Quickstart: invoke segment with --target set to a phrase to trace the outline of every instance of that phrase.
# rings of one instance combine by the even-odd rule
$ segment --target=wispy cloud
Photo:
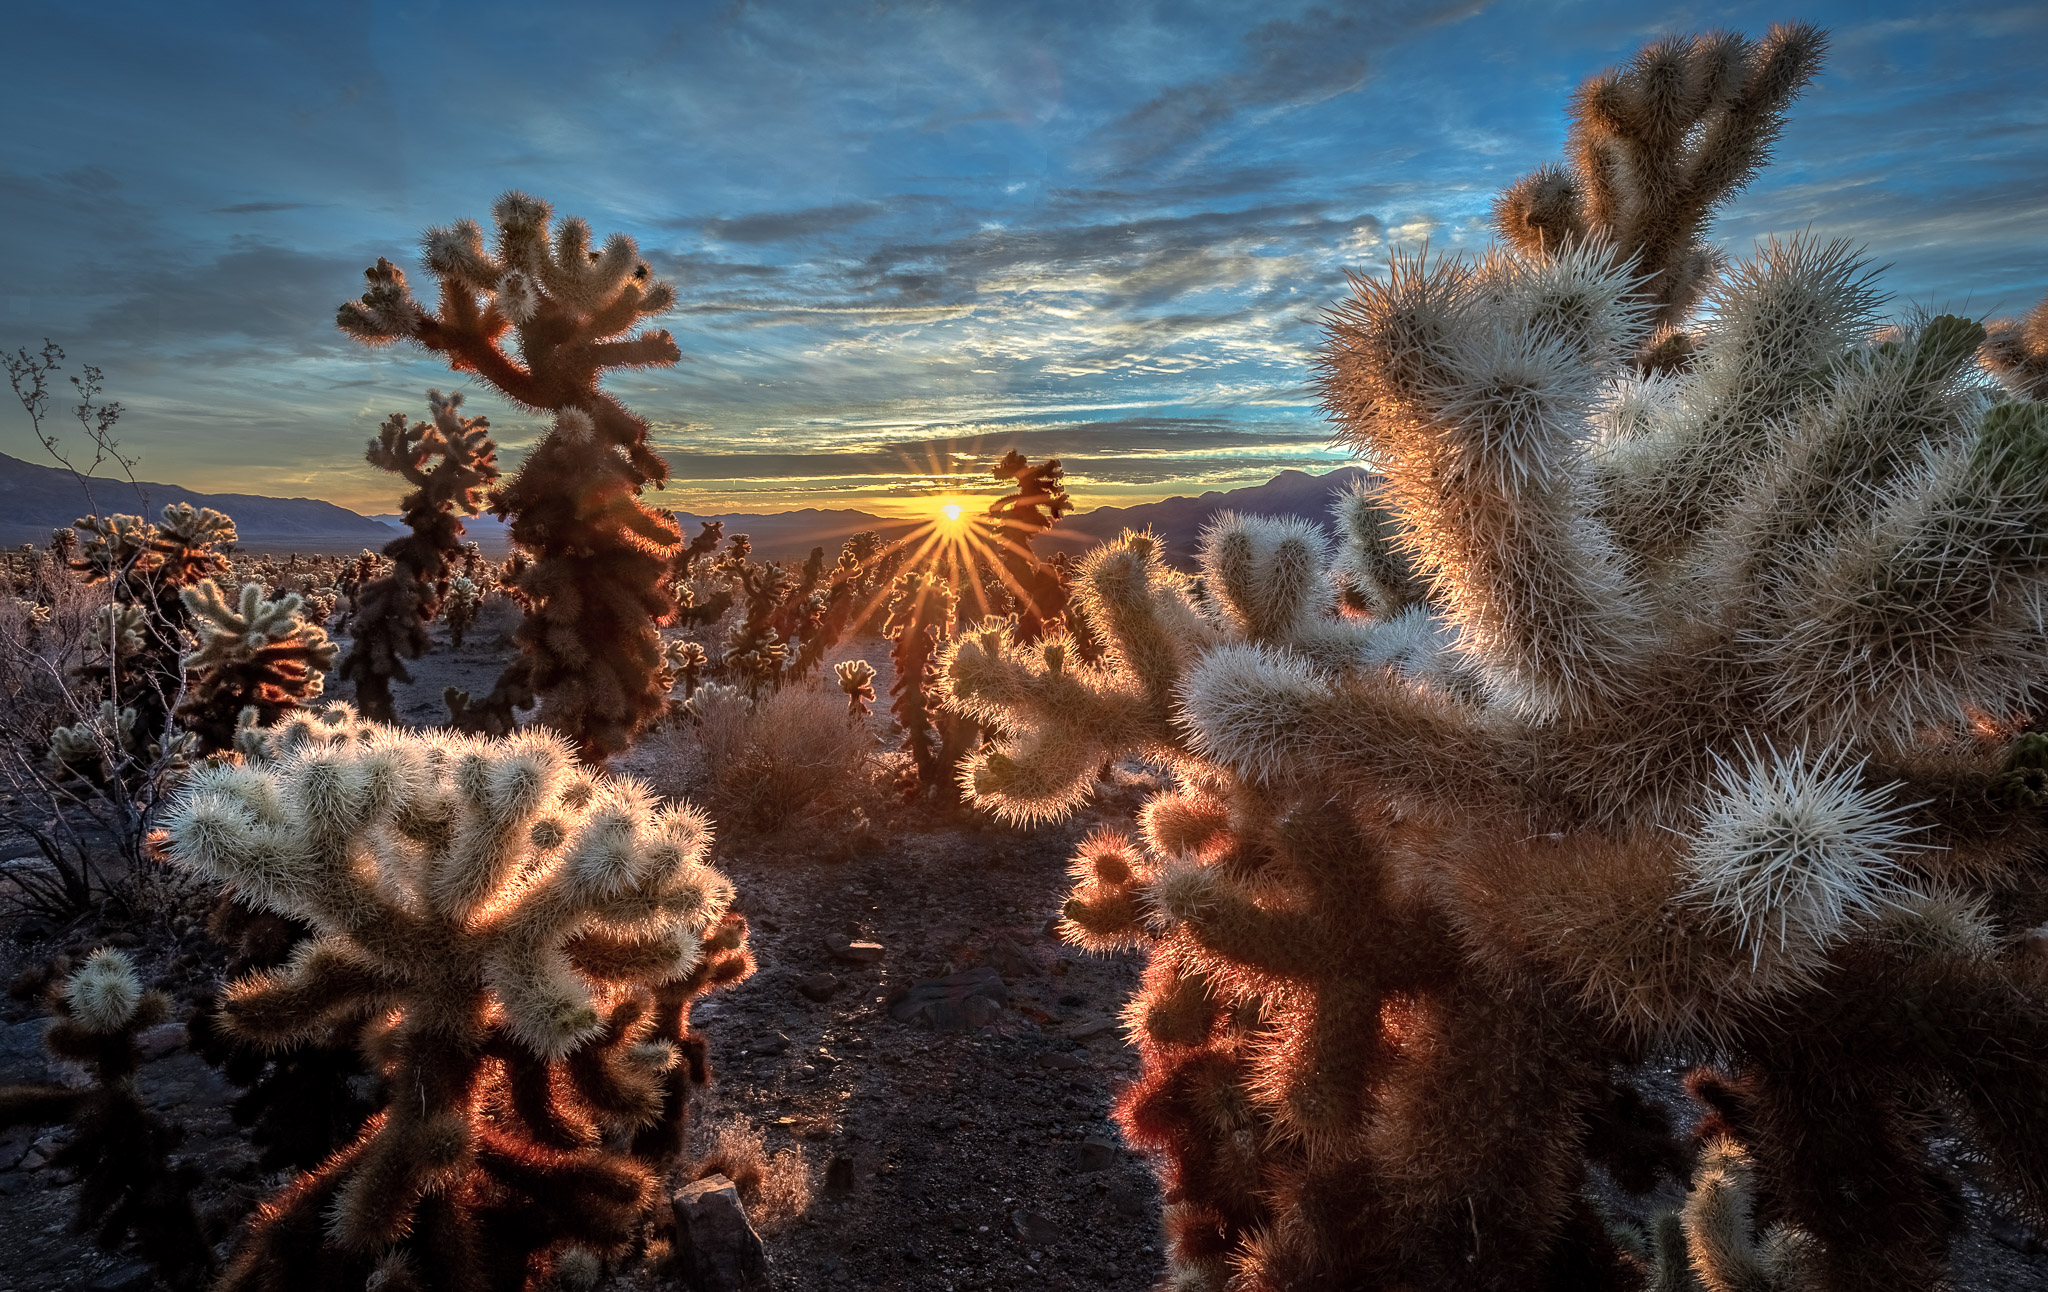
[[[130,408],[122,430],[153,476],[216,489],[322,494],[373,511],[389,510],[395,486],[360,462],[360,447],[388,411],[421,412],[426,388],[463,388],[517,457],[544,423],[404,346],[370,352],[335,331],[332,313],[379,254],[411,264],[423,226],[486,216],[496,193],[523,187],[605,232],[628,231],[679,297],[668,319],[686,361],[611,379],[677,466],[671,505],[745,496],[756,510],[817,495],[881,507],[936,488],[975,488],[980,456],[1012,443],[1066,459],[1083,503],[1199,490],[1279,467],[1334,462],[1308,384],[1321,312],[1342,293],[1346,266],[1378,272],[1392,247],[1482,247],[1490,194],[1561,148],[1570,87],[1658,33],[1712,23],[1758,32],[1783,13],[1751,0],[1701,16],[1614,0],[1484,7],[1472,0],[1149,0],[998,5],[854,5],[816,0],[675,9],[645,0],[605,0],[575,21],[464,0],[425,6],[274,7],[256,16],[113,0],[92,10],[42,5],[9,17],[21,58],[0,90],[0,112],[37,125],[0,141],[0,347],[58,339]],[[1757,237],[1806,230],[1863,242],[1902,300],[1983,311],[2022,308],[2048,283],[2048,120],[2036,82],[2048,11],[2021,3],[1956,10],[1818,0],[1803,15],[1835,29],[1830,64],[1794,112],[1775,164],[1726,213],[1718,230],[1737,254]],[[438,93],[416,50],[462,49],[461,93]],[[25,428],[0,407],[0,451],[31,452]]]

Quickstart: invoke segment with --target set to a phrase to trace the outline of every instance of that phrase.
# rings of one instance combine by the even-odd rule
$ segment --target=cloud
[[[1485,6],[1465,0],[1443,3],[1396,3],[1360,4],[1335,11],[1316,5],[1298,17],[1272,19],[1243,34],[1240,71],[1170,86],[1111,122],[1103,131],[1114,169],[1126,176],[1193,145],[1250,110],[1307,105],[1360,89],[1370,72],[1371,56],[1416,30],[1465,17]]]
[[[227,206],[210,208],[210,213],[223,214],[253,214],[305,209],[309,209],[314,204],[295,202],[248,202]]]
[[[870,221],[890,208],[880,202],[856,202],[779,212],[763,212],[726,219],[703,220],[701,227],[705,236],[719,241],[745,243],[773,243],[838,231]]]
[[[223,341],[241,341],[232,354],[238,360],[283,353],[301,356],[354,354],[360,349],[334,328],[334,308],[357,290],[366,257],[316,254],[249,238],[236,238],[231,249],[208,260],[178,268],[158,267],[139,272],[121,300],[97,313],[92,321],[97,339],[188,356]]]

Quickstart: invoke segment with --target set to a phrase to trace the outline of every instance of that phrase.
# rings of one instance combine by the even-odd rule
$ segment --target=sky
[[[488,217],[494,197],[517,187],[607,233],[626,232],[679,299],[663,319],[684,354],[676,366],[613,374],[606,387],[648,419],[674,475],[658,504],[697,513],[833,506],[904,515],[980,487],[982,465],[1009,447],[1063,458],[1079,506],[1124,505],[1342,465],[1310,388],[1321,313],[1345,292],[1344,272],[1383,273],[1390,253],[1481,250],[1496,190],[1562,151],[1567,96],[1579,81],[1663,34],[1806,19],[1832,31],[1826,68],[1793,110],[1773,166],[1725,211],[1714,236],[1738,256],[1766,235],[1848,237],[1881,265],[1894,305],[2012,314],[2048,292],[2048,97],[2039,90],[2048,5],[1810,3],[1799,9],[1732,4],[1134,0],[532,5],[421,0],[291,5],[6,3],[9,66],[0,104],[0,350],[63,346],[67,375],[96,364],[140,477],[206,490],[321,497],[372,514],[393,511],[400,488],[361,459],[363,446],[391,411],[425,418],[427,389],[462,389],[515,463],[546,426],[414,348],[366,349],[334,328],[334,312],[380,255],[402,264],[431,303],[416,247],[425,227]],[[0,402],[0,452],[43,461],[19,408]]]

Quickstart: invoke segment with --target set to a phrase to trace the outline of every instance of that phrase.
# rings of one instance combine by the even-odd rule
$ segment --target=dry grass
[[[707,1143],[704,1153],[692,1162],[686,1173],[692,1181],[721,1173],[733,1182],[756,1229],[764,1235],[775,1233],[805,1213],[814,1195],[811,1168],[800,1147],[791,1146],[771,1156],[767,1153],[762,1136],[739,1115],[700,1127]]]
[[[796,683],[751,702],[722,688],[702,687],[693,705],[694,716],[652,737],[645,748],[649,777],[662,792],[700,798],[722,825],[772,833],[802,815],[852,821],[853,811],[870,791],[873,741],[865,726],[849,721],[843,696],[810,684]]]

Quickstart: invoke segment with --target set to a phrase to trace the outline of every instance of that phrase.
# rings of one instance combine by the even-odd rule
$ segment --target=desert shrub
[[[686,1179],[696,1180],[720,1173],[733,1182],[757,1230],[769,1236],[801,1217],[809,1209],[814,1191],[811,1166],[800,1146],[793,1145],[769,1155],[762,1136],[743,1116],[734,1115],[702,1126],[703,1150],[684,1171]]]
[[[840,695],[808,684],[792,684],[754,700],[738,688],[705,682],[685,705],[687,721],[654,743],[669,747],[657,757],[664,769],[658,774],[662,784],[701,783],[705,802],[718,820],[764,832],[777,831],[799,816],[847,814],[868,790],[873,742],[864,723],[851,719]],[[694,745],[695,759],[675,746]]]
[[[1203,537],[1201,586],[1165,566],[1152,535],[1128,534],[1083,562],[1075,593],[1106,654],[1085,665],[1058,635],[1028,645],[997,623],[963,634],[944,661],[955,707],[1002,733],[964,773],[974,798],[1018,822],[1072,812],[1106,757],[1139,754],[1173,771],[1130,829],[1097,832],[1078,854],[1064,931],[1081,946],[1145,948],[1145,984],[1128,1015],[1144,1064],[1117,1117],[1165,1175],[1170,1285],[1182,1289],[1635,1288],[1652,1273],[1605,1225],[1585,1186],[1595,1164],[1632,1192],[1685,1173],[1671,1127],[1629,1084],[1645,1067],[1717,1056],[1727,1075],[1693,1073],[1714,1139],[1681,1230],[1717,1271],[1820,1291],[1942,1285],[1957,1209],[1933,1142],[1936,1126],[1953,1125],[2003,1202],[2032,1224],[2048,1216],[2048,975],[2028,933],[2048,919],[2037,706],[2048,678],[2048,407],[1992,385],[1977,369],[1984,328],[1948,315],[1878,327],[1867,271],[1841,246],[1776,243],[1698,283],[1690,259],[1637,263],[1586,236],[1467,260],[1398,258],[1384,279],[1361,279],[1327,323],[1321,390],[1340,431],[1385,473],[1336,509],[1342,557],[1318,525],[1221,516]],[[1587,156],[1641,177],[1690,168],[1721,127],[1690,128],[1743,105],[1751,145],[1773,133],[1742,78],[1786,86],[1780,56],[1798,31],[1753,46],[1720,38],[1662,44],[1585,96],[1667,121],[1668,156],[1607,140]],[[1718,173],[1745,176],[1748,144]]]

